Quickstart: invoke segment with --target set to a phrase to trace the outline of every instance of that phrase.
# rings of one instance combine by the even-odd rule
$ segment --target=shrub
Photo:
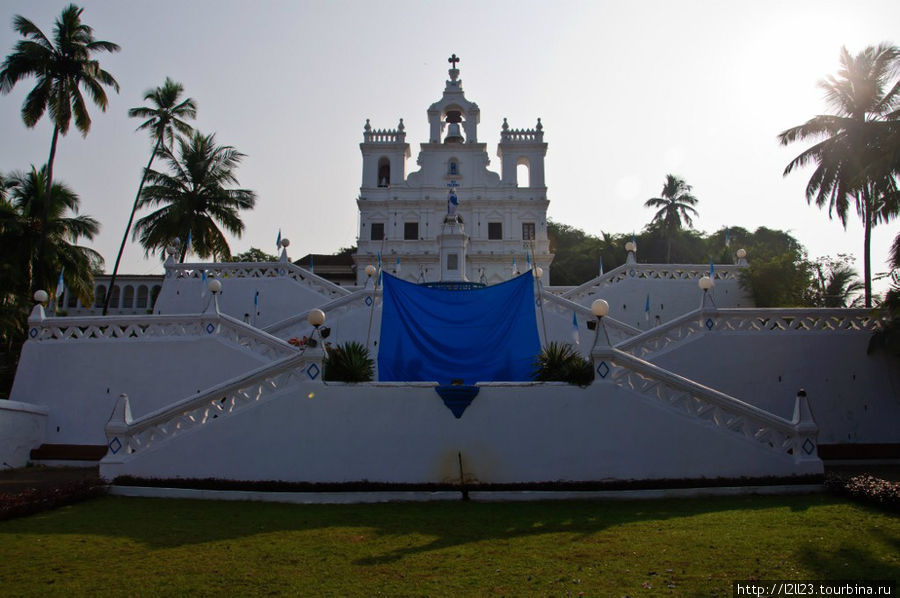
[[[364,382],[371,381],[373,377],[373,361],[370,357],[368,348],[358,342],[351,341],[330,349],[324,360],[323,380],[328,381],[351,382]]]
[[[834,492],[879,505],[892,510],[900,510],[900,482],[892,482],[868,474],[846,477],[830,473],[826,478],[826,487]]]
[[[577,353],[571,345],[554,341],[545,347],[537,357],[534,366],[532,377],[538,381],[559,381],[586,387],[593,381],[594,375],[592,363]]]
[[[99,479],[95,479],[72,482],[51,488],[27,490],[16,494],[0,494],[0,521],[16,517],[26,516],[101,495],[106,492],[106,487]]]

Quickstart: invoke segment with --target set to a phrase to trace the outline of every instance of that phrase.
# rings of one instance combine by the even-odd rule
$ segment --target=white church
[[[552,259],[547,236],[546,144],[540,118],[531,130],[497,122],[499,173],[492,171],[486,143],[479,139],[480,109],[465,97],[455,54],[440,99],[427,108],[430,136],[421,144],[415,171],[407,166],[411,154],[402,119],[394,130],[364,126],[355,285],[339,285],[291,262],[286,239],[279,261],[268,263],[176,263],[171,247],[160,289],[142,295],[125,276],[113,295],[144,297],[146,308],[104,317],[76,309],[59,318],[37,296],[10,401],[0,401],[0,459],[9,466],[42,463],[100,466],[101,476],[112,481],[121,476],[151,481],[178,478],[342,484],[463,485],[471,489],[556,483],[602,484],[654,480],[682,480],[688,485],[772,479],[807,482],[822,474],[824,460],[897,458],[900,445],[900,372],[889,356],[865,351],[876,322],[870,311],[855,309],[758,309],[739,285],[740,270],[754,257],[738,250],[733,264],[641,264],[637,247],[629,243],[627,263],[575,287],[548,287]],[[591,362],[595,380],[585,387],[531,379],[536,353],[553,341],[570,344]],[[376,366],[373,382],[345,383],[322,380],[325,351],[352,340],[367,346]],[[315,346],[297,339],[319,338]]]

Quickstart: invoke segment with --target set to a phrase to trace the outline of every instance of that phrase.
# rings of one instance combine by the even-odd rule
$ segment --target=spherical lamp
[[[592,314],[598,318],[601,318],[609,314],[609,306],[608,302],[602,299],[596,299],[591,305],[591,310]]]
[[[313,326],[317,328],[325,323],[326,317],[325,312],[320,309],[314,309],[309,312],[307,317],[308,323]]]
[[[365,269],[367,276],[371,277],[375,274],[377,270],[375,266],[373,265],[367,265]]]
[[[166,247],[166,252],[169,256],[173,256],[177,253],[177,249],[175,245],[170,245]]]
[[[708,276],[704,276],[699,279],[698,284],[699,288],[703,290],[704,292],[710,290],[714,285],[714,281]]]
[[[742,248],[737,250],[736,254],[739,259],[743,259],[746,258],[747,253],[745,249]]]
[[[220,293],[222,289],[222,282],[216,279],[210,279],[207,283],[207,287],[210,292],[214,294]]]
[[[635,252],[636,250],[636,245],[637,244],[632,241],[628,241],[625,246],[627,252]]]
[[[281,240],[281,245],[283,248],[287,248],[290,244],[290,243],[289,239],[285,238]]]
[[[539,266],[535,268],[534,273],[534,274],[537,279],[541,279],[543,275],[543,269]]]
[[[35,302],[42,304],[48,302],[49,296],[47,292],[43,290],[37,290],[33,295]]]

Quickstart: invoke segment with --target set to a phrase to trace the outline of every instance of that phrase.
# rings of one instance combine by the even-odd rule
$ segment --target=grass
[[[784,497],[741,497],[627,502],[445,503],[362,505],[297,505],[104,497],[28,517],[0,522],[0,593],[5,596],[90,595],[157,595],[474,596],[619,596],[624,595],[731,596],[731,580],[764,579],[896,579],[900,576],[900,517],[826,494]]]

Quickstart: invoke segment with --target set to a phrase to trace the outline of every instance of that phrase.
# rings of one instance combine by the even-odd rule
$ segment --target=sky
[[[804,192],[811,168],[783,177],[784,166],[808,145],[779,146],[777,133],[828,111],[816,82],[837,70],[841,46],[855,53],[880,42],[899,43],[900,2],[892,1],[583,1],[371,1],[82,0],[83,21],[94,28],[96,38],[119,43],[120,53],[98,55],[103,67],[119,80],[120,93],[111,92],[106,113],[90,105],[93,125],[86,138],[73,129],[60,141],[53,174],[81,195],[81,211],[101,221],[101,233],[89,244],[105,257],[110,272],[152,142],[126,110],[144,104],[143,93],[172,76],[199,105],[195,128],[247,154],[237,172],[240,186],[257,192],[257,208],[244,214],[245,233],[230,243],[234,254],[254,246],[274,254],[278,232],[292,241],[288,252],[294,260],[308,253],[329,253],[356,243],[363,126],[368,117],[375,128],[394,128],[403,117],[412,153],[406,171],[413,172],[419,144],[428,140],[427,107],[442,96],[450,53],[457,53],[464,92],[481,107],[480,141],[487,142],[493,170],[500,172],[496,149],[504,116],[512,128],[532,128],[540,116],[549,146],[545,164],[550,218],[593,234],[638,232],[654,215],[643,202],[658,195],[668,172],[685,178],[699,200],[695,228],[710,233],[724,226],[766,227],[790,230],[813,257],[850,253],[862,272],[862,228],[855,214],[846,227],[806,201]],[[47,160],[52,129],[46,116],[33,130],[23,125],[19,109],[34,80],[25,80],[0,100],[0,173],[26,169]],[[0,51],[6,56],[19,38],[10,23],[20,13],[49,34],[65,3],[45,0],[0,0]],[[161,273],[161,261],[129,241],[120,271],[133,274]],[[900,220],[874,229],[872,270],[884,273],[889,246],[900,227]]]

